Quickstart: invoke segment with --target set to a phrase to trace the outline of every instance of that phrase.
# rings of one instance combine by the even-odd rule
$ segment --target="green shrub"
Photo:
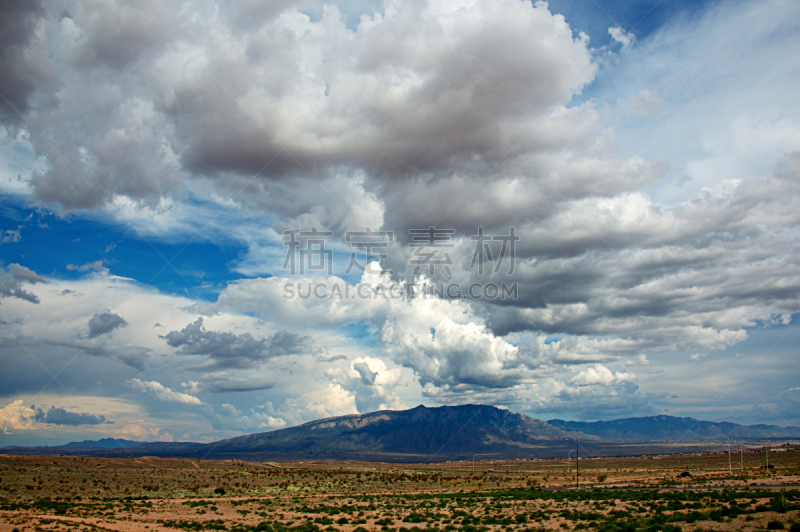
[[[768,530],[782,530],[786,527],[785,526],[782,522],[774,520],[768,522],[767,527]]]

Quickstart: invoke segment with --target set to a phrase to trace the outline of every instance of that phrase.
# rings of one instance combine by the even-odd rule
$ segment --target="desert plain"
[[[443,530],[482,531],[596,530],[600,532],[673,532],[781,530],[800,532],[800,446],[786,444],[772,448],[767,457],[763,447],[743,451],[683,452],[640,457],[581,458],[577,465],[574,456],[557,459],[525,460],[492,460],[477,456],[474,460],[411,464],[360,462],[268,462],[220,461],[154,457],[116,458],[0,455],[0,532],[85,531],[225,531],[229,532]]]

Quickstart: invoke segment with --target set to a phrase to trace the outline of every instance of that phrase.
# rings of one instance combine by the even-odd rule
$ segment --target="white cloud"
[[[134,424],[130,425],[126,425],[114,432],[117,437],[133,439],[135,441],[151,441],[170,442],[174,441],[174,437],[167,431],[157,427],[151,428],[148,429],[139,424]]]
[[[346,390],[341,385],[329,383],[326,387],[305,392],[296,398],[286,398],[279,411],[282,417],[291,420],[293,424],[327,417],[354,414],[358,414],[354,395]]]
[[[270,429],[278,429],[286,427],[286,421],[280,418],[271,416],[267,414],[251,411],[251,417],[259,423],[259,427]]]
[[[25,406],[22,400],[16,400],[0,409],[0,429],[3,434],[8,434],[36,429],[36,424],[34,418],[35,412],[32,408]]]
[[[21,230],[23,226],[19,226],[16,230],[9,229],[9,230],[0,231],[0,244],[13,243],[18,243],[21,239]]]
[[[622,44],[623,51],[631,47],[636,40],[636,38],[634,34],[620,27],[608,27],[608,32],[612,39],[618,43]]]
[[[636,380],[636,375],[631,373],[619,372],[615,373],[605,366],[601,364],[597,364],[594,366],[581,371],[569,382],[577,386],[584,386],[603,385],[607,386],[619,384],[626,382],[631,382]]]
[[[641,366],[645,366],[650,365],[650,362],[645,354],[639,354],[635,360],[630,360],[626,361],[626,366],[634,366],[636,365]]]
[[[202,402],[197,398],[188,394],[174,391],[156,381],[143,381],[137,378],[132,378],[125,383],[132,389],[144,393],[152,393],[159,400],[199,405]]]

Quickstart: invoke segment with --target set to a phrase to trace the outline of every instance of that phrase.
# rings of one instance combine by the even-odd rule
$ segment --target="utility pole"
[[[769,435],[765,437],[765,446],[766,466],[766,470],[769,470],[768,451],[768,439],[770,435]]]
[[[723,436],[727,438],[728,442],[728,448],[729,468],[729,474],[732,474],[731,455],[731,445],[730,438],[726,436],[728,435],[722,434]]]
[[[579,468],[579,449],[578,451],[579,440],[580,439],[576,438],[576,489],[579,488],[580,473]]]

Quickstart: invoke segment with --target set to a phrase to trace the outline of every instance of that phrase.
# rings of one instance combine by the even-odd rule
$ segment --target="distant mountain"
[[[105,438],[98,440],[86,440],[79,442],[70,442],[66,444],[53,446],[35,446],[31,447],[15,446],[10,446],[0,447],[0,453],[4,449],[8,450],[13,449],[21,449],[62,450],[66,448],[91,449],[97,448],[106,449],[112,449],[127,448],[144,444],[147,442],[130,441],[132,440],[109,438]]]
[[[566,421],[555,419],[547,422],[551,425],[566,431],[577,431],[596,436],[605,440],[654,441],[676,440],[691,441],[718,439],[726,436],[731,439],[762,439],[766,437],[791,438],[800,438],[800,427],[782,427],[774,425],[756,425],[748,426],[735,423],[702,421],[691,418],[660,415],[659,416],[630,418],[607,421],[584,422]]]
[[[71,447],[94,448],[126,448],[140,445],[146,442],[131,441],[125,439],[105,438],[98,440],[86,440],[79,442],[71,442],[59,447]]]
[[[715,423],[668,416],[661,416],[593,422],[544,421],[487,405],[462,405],[428,408],[423,406],[401,411],[381,411],[365,414],[326,418],[294,427],[232,438],[208,444],[185,442],[160,442],[144,443],[109,439],[71,443],[60,447],[0,449],[3,454],[54,454],[113,457],[117,458],[151,456],[166,458],[233,459],[252,461],[339,460],[400,462],[439,462],[448,460],[493,459],[566,457],[575,446],[575,437],[580,439],[581,455],[598,456],[636,455],[719,448],[721,433],[735,440],[750,432],[748,439],[761,438],[771,433],[777,437],[800,437],[800,429],[763,425],[745,426],[732,423]],[[692,443],[676,447],[675,440]]]
[[[212,444],[214,453],[230,453],[280,451],[319,453],[341,452],[356,456],[360,453],[411,454],[431,456],[444,455],[472,456],[476,453],[517,453],[533,447],[541,446],[543,442],[568,438],[572,435],[545,422],[528,416],[486,405],[463,405],[431,408],[420,406],[406,411],[380,411],[362,415],[352,415],[317,420],[295,427],[258,434],[237,437]]]
[[[285,429],[237,437],[209,444],[152,442],[125,448],[82,449],[76,448],[70,453],[68,448],[59,448],[67,454],[83,454],[114,457],[147,456],[218,459],[270,460],[319,459],[405,461],[439,461],[458,458],[471,458],[476,455],[514,457],[530,457],[535,451],[548,452],[555,441],[563,447],[565,439],[572,439],[573,435],[538,419],[490,406],[480,405],[462,405],[431,408],[422,406],[402,411],[385,411],[328,418]],[[14,450],[16,454],[40,454],[44,449]],[[580,435],[586,440],[594,439],[589,435]]]

